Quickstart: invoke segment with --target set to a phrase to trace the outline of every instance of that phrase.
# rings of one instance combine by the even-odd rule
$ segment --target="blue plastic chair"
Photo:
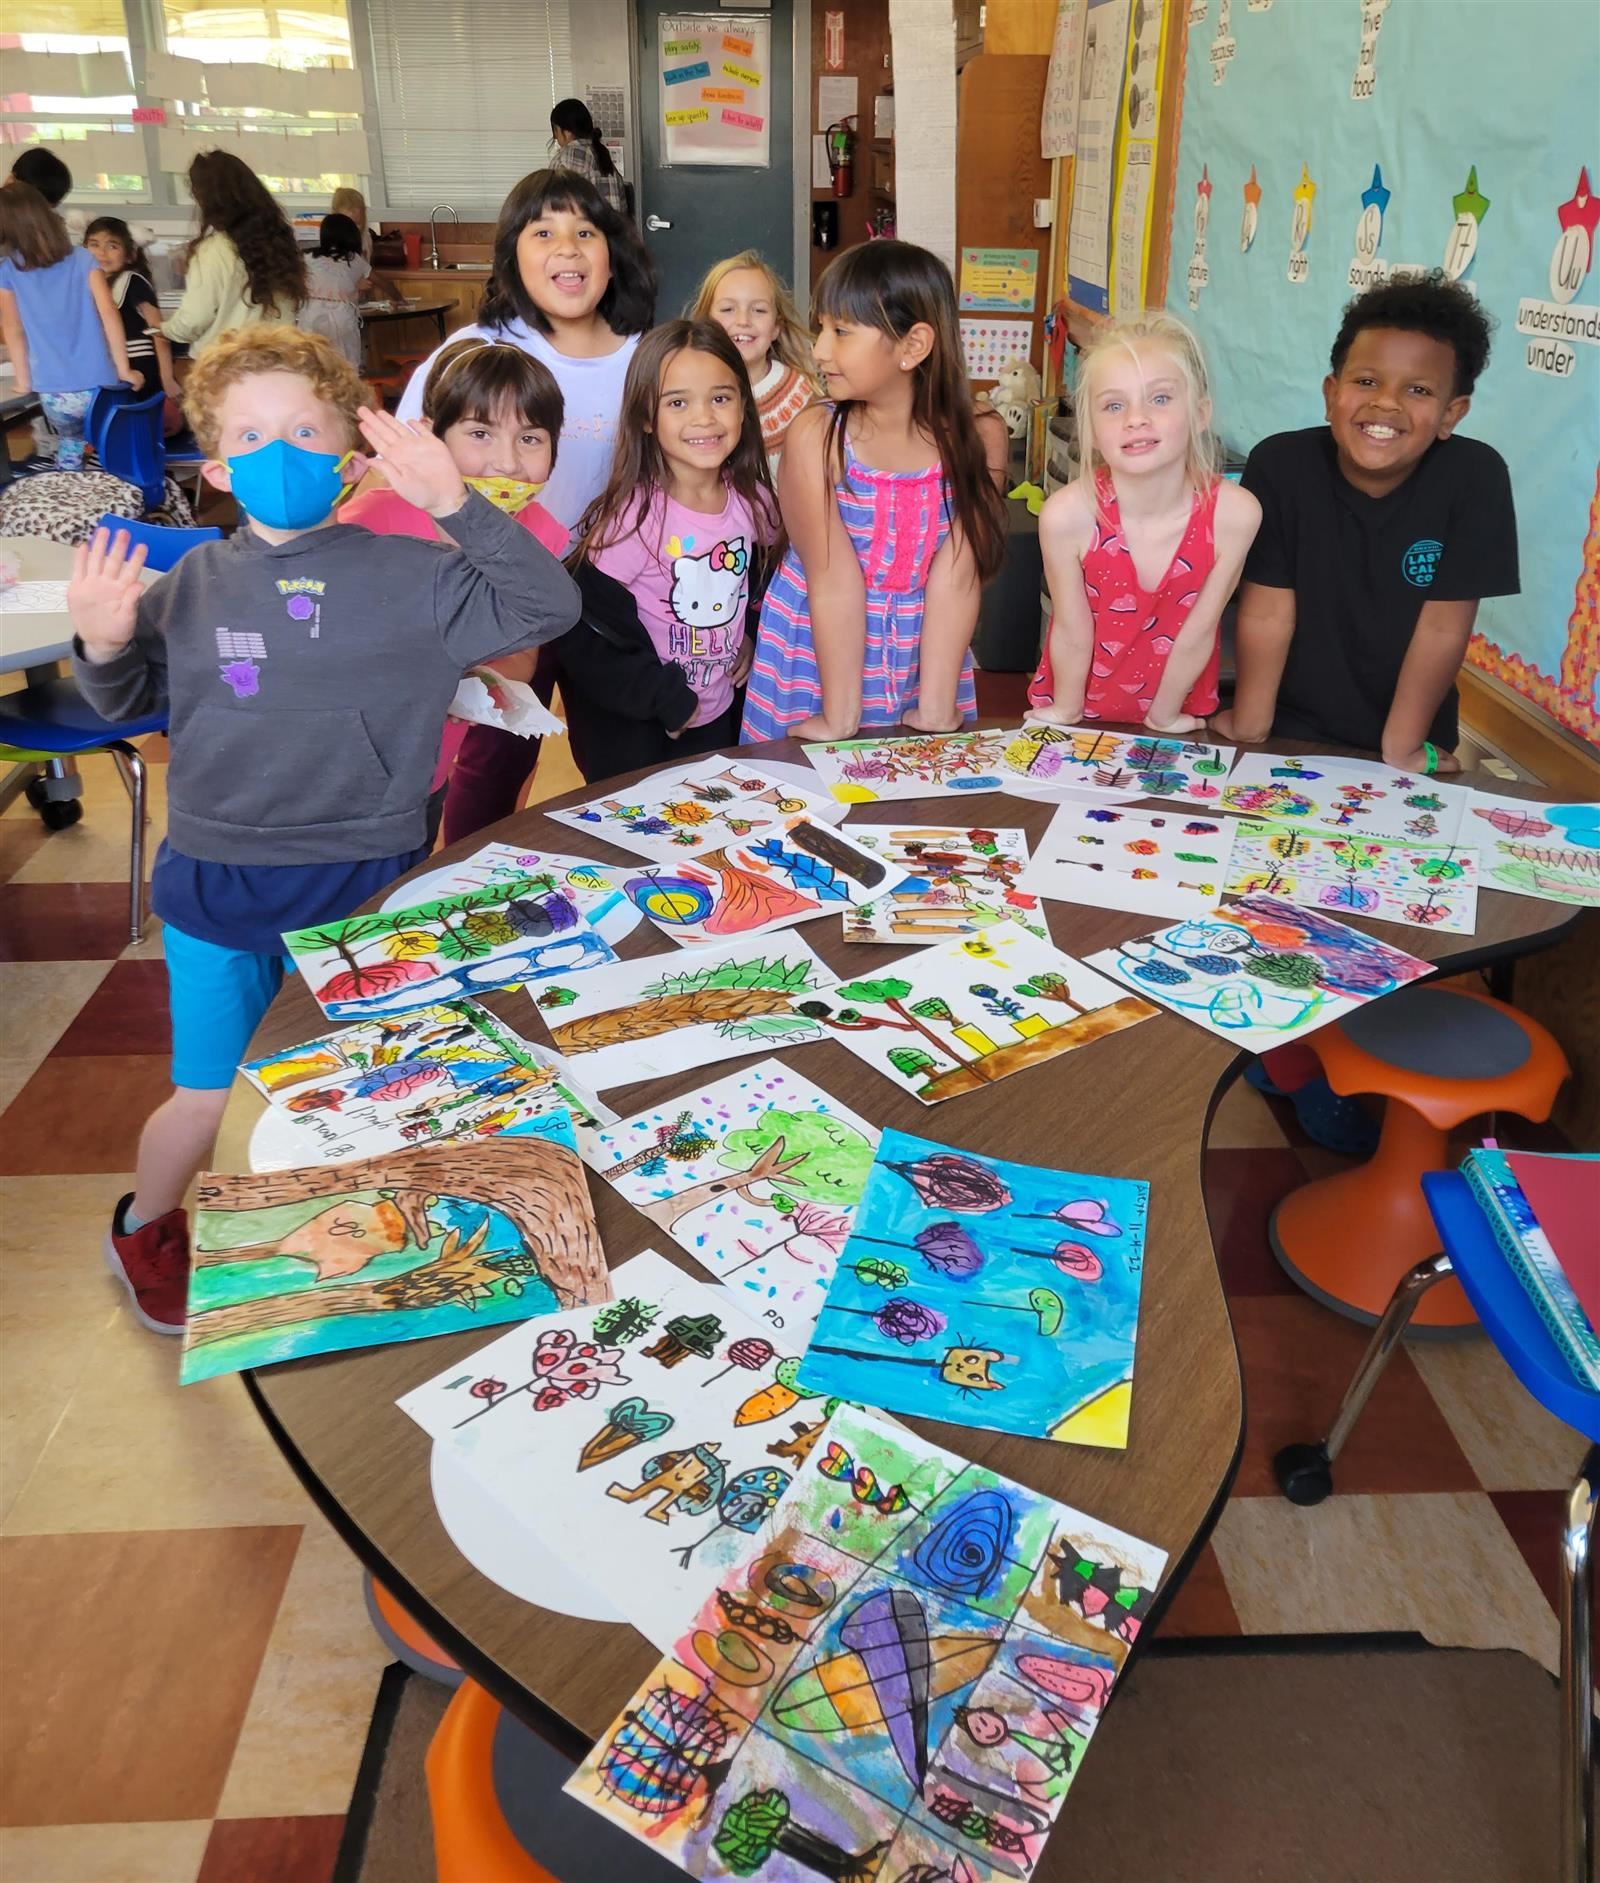
[[[113,389],[101,389],[86,416],[86,434],[104,470],[139,488],[147,509],[159,507],[165,498],[165,453],[163,435],[164,394],[158,389],[153,395],[139,399],[120,398]]]
[[[108,513],[101,517],[97,526],[113,532],[125,530],[130,538],[130,548],[143,544],[146,548],[146,568],[157,572],[167,572],[191,549],[203,543],[222,539],[221,529],[211,526],[183,528],[153,524]]]
[[[1422,1298],[1436,1282],[1454,1275],[1485,1331],[1525,1389],[1549,1411],[1589,1439],[1591,1445],[1568,1495],[1563,1524],[1560,1593],[1561,1673],[1565,1740],[1562,1780],[1562,1883],[1591,1883],[1590,1853],[1593,1839],[1593,1745],[1591,1603],[1592,1548],[1600,1502],[1600,1394],[1574,1373],[1497,1243],[1465,1177],[1455,1170],[1424,1173],[1421,1185],[1444,1251],[1415,1265],[1399,1284],[1376,1328],[1325,1439],[1318,1444],[1291,1444],[1277,1453],[1273,1469],[1284,1495],[1299,1506],[1321,1503],[1333,1490],[1332,1466]]]

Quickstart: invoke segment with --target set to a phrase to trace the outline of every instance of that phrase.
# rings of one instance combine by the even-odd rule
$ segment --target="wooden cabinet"
[[[986,50],[962,66],[957,85],[956,229],[958,247],[1032,250],[1037,257],[1036,291],[1033,310],[994,316],[1003,319],[1030,319],[1030,361],[1043,374],[1042,321],[1048,307],[1049,231],[1033,227],[1033,202],[1051,195],[1051,165],[1040,154],[1039,128],[1048,67],[1047,55],[995,55]],[[991,20],[1000,9],[991,4]]]
[[[384,271],[382,279],[393,288],[395,295],[430,306],[444,305],[447,336],[477,320],[488,284],[488,272],[463,273],[449,270],[410,270]],[[398,319],[370,323],[365,329],[366,347],[365,371],[379,380],[402,368],[401,362],[422,359],[438,345],[438,330],[434,316]]]

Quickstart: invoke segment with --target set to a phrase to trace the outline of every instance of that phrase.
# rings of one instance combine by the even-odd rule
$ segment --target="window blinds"
[[[494,213],[512,184],[547,161],[550,108],[571,93],[570,0],[368,0],[367,8],[387,204],[415,208],[448,201],[462,212]]]

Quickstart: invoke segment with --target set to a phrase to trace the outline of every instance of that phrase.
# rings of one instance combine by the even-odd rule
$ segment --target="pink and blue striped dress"
[[[933,559],[950,531],[950,507],[940,464],[919,472],[887,472],[860,462],[845,435],[843,472],[835,487],[839,513],[861,564],[866,590],[866,626],[861,727],[895,726],[917,701],[920,643],[927,579]],[[791,728],[820,711],[822,703],[804,568],[792,546],[766,592],[743,718],[742,739],[746,743],[785,737]],[[964,661],[956,702],[965,720],[977,717],[971,653]]]

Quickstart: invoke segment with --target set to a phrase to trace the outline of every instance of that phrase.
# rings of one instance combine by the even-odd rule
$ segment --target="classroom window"
[[[383,202],[415,211],[445,201],[463,214],[493,215],[512,184],[547,160],[551,105],[571,93],[570,0],[368,0],[371,58],[384,172]]]
[[[51,88],[48,83],[0,84],[0,147],[49,142],[73,172],[75,194],[86,199],[119,200],[145,191],[143,141],[130,133],[121,152],[113,151],[113,115],[130,113],[134,103],[128,59],[129,42],[122,0],[4,0],[5,43],[0,50],[0,66],[9,65],[11,55],[89,56],[91,63],[74,68],[74,82]],[[9,154],[0,149],[0,174],[9,166]]]

